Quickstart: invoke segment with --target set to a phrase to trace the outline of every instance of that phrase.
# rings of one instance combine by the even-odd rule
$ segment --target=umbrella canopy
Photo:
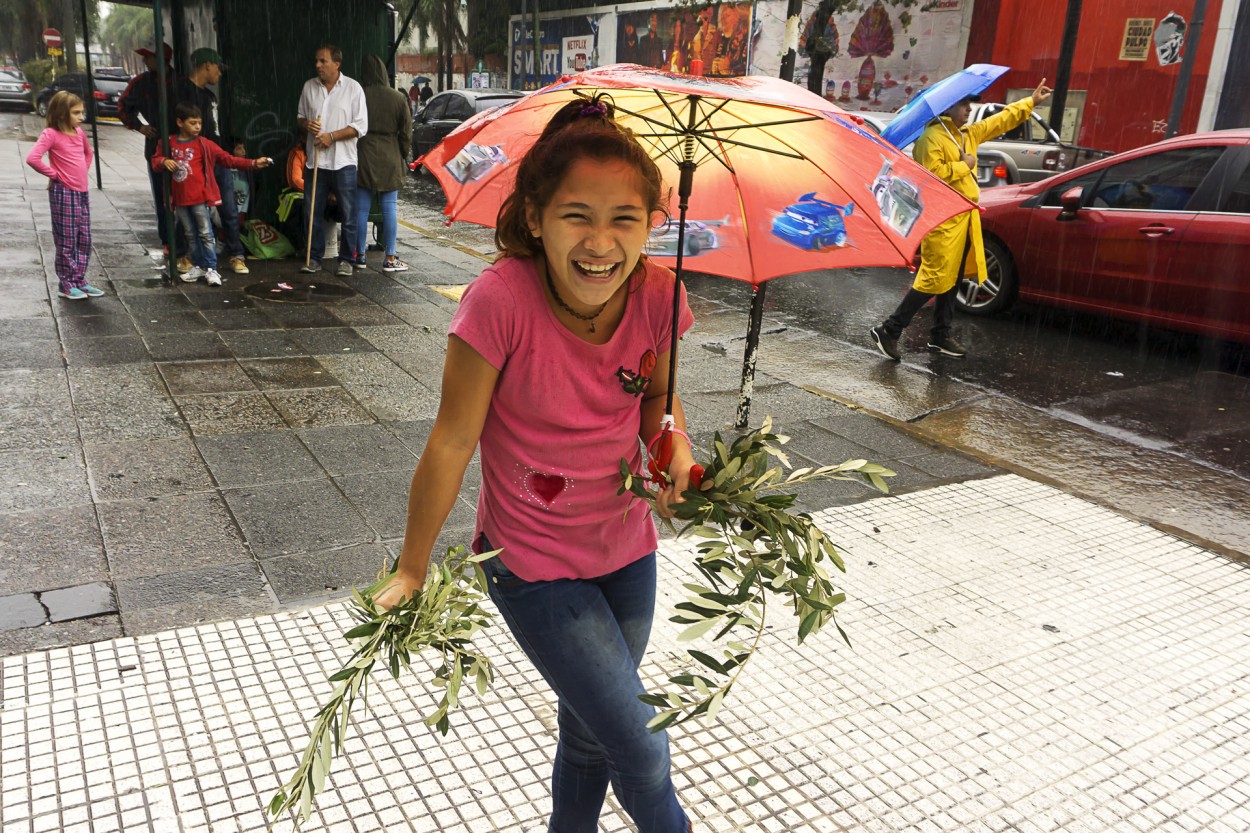
[[[920,92],[902,108],[882,132],[882,137],[895,146],[901,148],[908,146],[918,138],[928,123],[965,98],[979,94],[990,86],[995,80],[1008,71],[1009,67],[990,64],[973,64]]]
[[[757,284],[787,274],[836,267],[909,264],[923,234],[946,219],[974,207],[928,171],[857,124],[838,107],[788,81],[758,76],[716,80],[674,74],[632,65],[615,65],[580,73],[468,120],[420,160],[440,181],[447,197],[448,222],[461,220],[493,227],[499,207],[513,187],[515,164],[538,138],[549,117],[570,100],[602,92],[611,96],[618,122],[632,130],[656,161],[669,187],[679,184],[685,169],[688,210],[679,211],[676,198],[671,206],[675,217],[654,231],[646,252],[661,264],[680,266],[679,257],[692,269]]]

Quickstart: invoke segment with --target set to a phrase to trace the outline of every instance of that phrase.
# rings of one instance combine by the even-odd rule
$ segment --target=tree
[[[467,49],[474,58],[480,59],[488,55],[506,55],[508,50],[508,37],[507,26],[510,9],[508,0],[470,0],[468,7],[469,30],[467,34]]]
[[[840,54],[839,34],[833,19],[835,15],[860,7],[858,0],[821,0],[805,26],[801,49],[807,56],[810,62],[807,84],[809,90],[823,96],[824,72],[827,61]]]
[[[113,45],[121,54],[123,63],[133,72],[141,71],[142,67],[135,54],[136,49],[151,45],[154,41],[153,16],[151,10],[140,7],[115,5],[111,13],[105,20],[100,32],[100,43]]]
[[[40,35],[45,28],[56,28],[64,37],[65,64],[72,72],[78,68],[78,56],[80,48],[81,26],[78,17],[79,4],[74,0],[0,0],[0,52],[13,56],[19,63],[46,56]],[[98,0],[87,0],[88,18],[94,32],[99,23]]]

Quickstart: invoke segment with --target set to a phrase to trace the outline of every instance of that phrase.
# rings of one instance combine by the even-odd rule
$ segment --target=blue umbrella
[[[929,122],[965,98],[979,94],[1007,71],[1009,67],[990,64],[974,64],[923,90],[904,106],[882,132],[882,138],[899,148],[903,148],[915,141]]]

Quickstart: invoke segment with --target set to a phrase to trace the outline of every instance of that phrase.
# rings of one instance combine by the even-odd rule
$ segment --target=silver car
[[[0,106],[18,108],[23,112],[28,112],[33,109],[32,90],[28,80],[20,70],[9,68],[2,68],[0,72]]]

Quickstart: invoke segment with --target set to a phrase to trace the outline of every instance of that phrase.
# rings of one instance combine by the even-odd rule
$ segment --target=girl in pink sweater
[[[60,91],[53,96],[48,105],[46,127],[27,157],[27,164],[48,178],[53,232],[57,250],[55,267],[59,282],[58,295],[66,299],[77,300],[105,295],[103,291],[87,283],[85,276],[92,244],[88,195],[88,171],[93,157],[91,147],[84,132],[80,126],[84,120],[84,103],[79,97],[66,91]]]

